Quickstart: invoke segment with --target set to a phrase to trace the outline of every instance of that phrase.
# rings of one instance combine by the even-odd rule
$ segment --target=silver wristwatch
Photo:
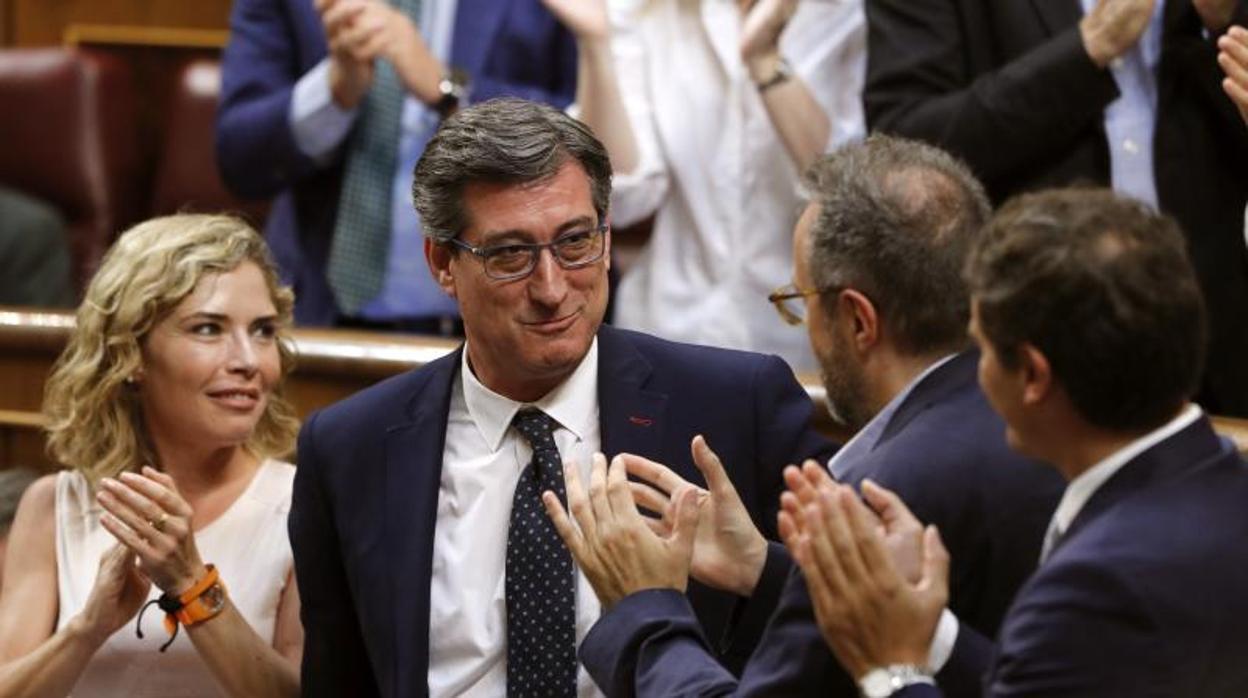
[[[907,664],[896,664],[874,668],[861,677],[858,682],[861,695],[865,698],[886,698],[893,695],[897,691],[905,687],[917,684],[935,685],[935,681],[927,668],[922,666]]]

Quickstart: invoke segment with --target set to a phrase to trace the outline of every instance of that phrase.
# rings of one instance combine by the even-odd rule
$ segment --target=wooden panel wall
[[[384,378],[421,365],[451,351],[456,343],[443,339],[342,330],[296,329],[292,335],[300,358],[288,383],[288,395],[301,417]],[[15,308],[0,307],[0,470],[20,463],[51,469],[52,465],[44,455],[39,412],[44,380],[67,339],[74,318],[65,312],[34,313]],[[849,435],[837,433],[826,412],[825,393],[815,374],[798,375],[815,406],[813,417],[816,426],[832,437],[844,440]],[[1248,454],[1248,421],[1214,417],[1215,428],[1236,441],[1242,451]]]
[[[74,25],[121,26],[178,29],[227,30],[231,0],[197,0],[193,2],[140,0],[0,0],[12,7],[8,17],[0,20],[7,28],[8,46],[43,46],[61,44],[67,29]]]

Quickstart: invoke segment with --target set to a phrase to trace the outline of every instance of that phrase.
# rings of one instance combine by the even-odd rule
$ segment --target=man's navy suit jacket
[[[296,320],[301,324],[332,324],[337,308],[325,276],[336,215],[345,147],[340,149],[331,163],[318,163],[305,156],[296,145],[289,123],[291,94],[299,78],[327,56],[326,38],[312,0],[237,0],[231,13],[231,39],[223,54],[221,101],[217,117],[216,156],[225,183],[242,197],[275,197],[265,232],[284,279],[296,291]],[[472,102],[502,96],[514,96],[564,107],[574,99],[577,56],[575,39],[538,0],[459,0],[453,29],[450,64],[469,73]]]
[[[309,417],[299,437],[298,462],[289,527],[301,597],[304,630],[303,687],[304,695],[347,696],[415,696],[427,693],[430,586],[434,531],[448,410],[461,362],[458,350],[418,370],[387,380]],[[834,448],[809,428],[813,405],[786,365],[776,357],[680,344],[605,326],[599,330],[599,402],[602,450],[610,457],[621,452],[635,453],[667,464],[689,480],[702,483],[690,457],[690,440],[700,432],[717,451],[757,524],[774,538],[783,467],[808,457],[826,459]],[[735,599],[729,595],[691,584],[688,596],[711,636],[723,633]]]
[[[1166,696],[1188,698],[1246,696],[1248,687],[1248,466],[1230,443],[1219,438],[1203,418],[1129,462],[1094,493],[1049,558],[1021,590],[1002,627],[998,647],[974,631],[960,627],[957,645],[943,674],[963,681],[985,679],[986,696]],[[897,694],[909,698],[940,695],[934,687],[912,687]]]
[[[917,384],[890,419],[872,451],[847,465],[841,480],[855,484],[867,477],[897,492],[922,521],[937,525],[953,557],[951,606],[972,625],[993,634],[1019,586],[1035,568],[1044,534],[1064,483],[1052,469],[1017,455],[1006,446],[1004,424],[989,406],[976,381],[977,351],[966,351],[939,367]],[[753,615],[774,613],[739,682],[712,658],[684,599],[671,592],[647,591],[625,598],[591,630],[581,648],[581,658],[600,686],[611,696],[725,695],[802,696],[857,695],[857,687],[838,664],[820,635],[803,577],[790,562],[781,545],[772,545],[761,583],[746,607],[737,610],[744,627],[754,626]],[[978,688],[974,682],[962,685],[962,693],[973,694]]]

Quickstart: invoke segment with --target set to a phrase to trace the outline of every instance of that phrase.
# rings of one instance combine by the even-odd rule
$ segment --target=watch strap
[[[765,79],[755,82],[759,93],[763,93],[789,80],[793,74],[791,66],[784,57],[780,57],[775,65],[773,73]]]
[[[207,564],[207,574],[188,590],[178,597],[182,607],[173,613],[178,622],[188,628],[214,617],[224,608],[224,600],[225,588],[224,583],[220,581],[219,574],[214,565]],[[207,599],[211,595],[216,595],[216,599],[210,603]]]

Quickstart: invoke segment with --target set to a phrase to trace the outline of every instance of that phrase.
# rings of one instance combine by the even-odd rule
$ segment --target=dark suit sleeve
[[[755,523],[766,538],[773,541],[778,539],[777,517],[779,512],[779,498],[784,489],[782,473],[787,464],[799,465],[808,457],[825,464],[837,447],[812,429],[812,403],[786,363],[773,355],[760,362],[753,378],[752,391],[754,397],[752,421],[756,429],[754,440],[758,454],[754,461],[755,500],[745,505],[759,516]],[[774,545],[770,549],[759,588],[751,598],[739,601],[724,635],[719,640],[720,660],[735,672],[739,672],[752,655],[778,599],[791,562],[782,547]]]
[[[1217,63],[1218,48],[1216,43],[1218,36],[1204,30],[1197,20],[1193,18],[1189,31],[1167,36],[1160,69],[1162,73],[1169,71],[1176,76],[1176,92],[1168,97],[1172,101],[1192,99],[1203,104],[1201,113],[1209,115],[1218,135],[1218,146],[1234,149],[1236,160],[1248,159],[1248,131],[1238,110],[1222,89],[1222,84],[1225,74]],[[1232,25],[1248,26],[1248,5],[1239,1],[1233,14]],[[1172,109],[1173,105],[1159,104],[1159,109]],[[1189,7],[1188,11],[1195,16],[1195,10]],[[1190,176],[1191,173],[1179,173],[1179,176]]]
[[[778,357],[769,356],[761,361],[752,378],[753,413],[752,420],[756,430],[755,439],[758,451],[756,459],[757,502],[746,502],[747,507],[759,512],[761,520],[756,522],[766,538],[778,541],[777,516],[779,512],[779,496],[784,491],[783,470],[787,465],[799,465],[807,458],[826,464],[837,448],[812,427],[813,406],[811,400],[786,363]]]
[[[237,0],[231,14],[231,35],[222,57],[222,93],[216,123],[216,156],[223,180],[231,190],[242,196],[269,197],[316,170],[316,165],[299,150],[289,123],[290,103],[294,86],[302,74],[298,67],[295,30],[299,18],[288,15],[287,4],[276,0]]]
[[[1003,629],[998,655],[985,694],[995,696],[1108,696],[1181,695],[1187,691],[1178,685],[1165,686],[1165,667],[1174,663],[1163,655],[1166,644],[1163,632],[1136,584],[1126,574],[1102,564],[1079,562],[1043,570],[1019,599]]]
[[[1006,177],[1058,146],[1076,138],[1119,95],[1111,73],[1096,66],[1085,52],[1077,27],[1069,28],[998,69],[979,75],[971,74],[972,53],[989,54],[999,48],[979,43],[993,40],[988,36],[969,37],[972,31],[987,32],[986,19],[960,16],[959,4],[951,0],[868,0],[865,5],[868,24],[868,67],[863,99],[869,128],[927,141],[945,148],[967,160],[979,176],[990,182]]]
[[[792,566],[779,603],[741,678],[738,696],[785,696],[795,698],[827,698],[833,696],[856,696],[859,692],[850,677],[842,670],[824,640],[815,620],[813,606],[802,574],[796,566]]]
[[[631,594],[603,615],[586,636],[579,650],[581,661],[598,686],[611,698],[638,696],[726,696],[732,694],[736,686],[736,679],[715,660],[687,597],[672,589],[653,589]]]
[[[476,103],[503,96],[516,97],[548,104],[560,109],[567,107],[575,98],[577,74],[577,49],[575,38],[560,25],[555,43],[549,49],[553,77],[548,85],[536,85],[531,83],[497,78],[489,75],[472,76],[470,101]]]
[[[353,603],[344,567],[339,556],[341,550],[331,509],[323,487],[315,443],[315,433],[318,415],[312,415],[301,430],[298,445],[298,458],[288,525],[301,601],[301,617],[304,633],[301,679],[303,696],[364,696],[379,695]]]

